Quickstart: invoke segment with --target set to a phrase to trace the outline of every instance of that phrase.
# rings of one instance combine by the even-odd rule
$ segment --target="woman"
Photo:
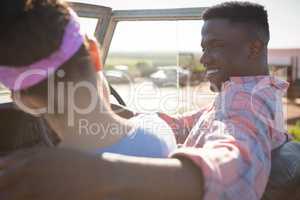
[[[97,72],[101,67],[99,51],[96,40],[85,35],[81,29],[76,13],[65,3],[59,0],[40,0],[36,1],[26,0],[5,0],[0,2],[0,21],[2,25],[0,32],[0,81],[12,91],[12,98],[19,108],[30,114],[44,118],[53,130],[57,133],[61,140],[60,147],[74,148],[90,152],[112,152],[135,156],[158,157],[166,157],[176,145],[171,131],[157,116],[141,116],[133,118],[129,121],[121,118],[112,112],[109,105],[109,92],[106,81],[102,74]],[[159,134],[155,134],[148,130],[143,129],[145,120],[149,122],[149,117],[151,118],[151,123],[154,127],[164,131]]]

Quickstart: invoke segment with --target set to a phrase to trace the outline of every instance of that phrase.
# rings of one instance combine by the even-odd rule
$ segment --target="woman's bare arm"
[[[112,185],[113,197],[119,198],[126,200],[141,200],[139,199],[148,200],[167,200],[165,199],[180,200],[182,199],[187,200],[198,200],[202,199],[203,191],[203,178],[200,170],[193,165],[190,160],[182,159],[155,159],[121,156],[111,154],[107,154],[102,158],[110,164],[115,171],[113,177],[114,182]]]
[[[177,200],[198,200],[202,199],[203,193],[203,179],[200,171],[189,160],[169,159],[153,159],[122,156],[113,154],[105,154],[100,158],[84,153],[71,150],[54,148],[49,149],[43,148],[36,153],[31,152],[27,153],[16,154],[1,160],[0,165],[1,172],[0,179],[0,196],[5,198],[5,200],[10,200],[22,198],[24,200],[34,199],[53,200],[63,200],[67,199],[78,200],[86,199],[93,200],[105,199],[156,200],[164,200],[168,199]]]

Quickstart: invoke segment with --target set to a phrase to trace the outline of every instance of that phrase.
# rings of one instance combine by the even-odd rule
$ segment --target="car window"
[[[0,104],[6,103],[11,101],[10,95],[10,91],[6,88],[0,83]]]
[[[82,28],[83,28],[84,32],[89,34],[90,35],[94,35],[96,30],[97,22],[98,24],[98,20],[99,19],[95,18],[79,17],[79,21]]]
[[[200,45],[201,41],[201,30],[203,22],[199,20],[186,20],[184,21],[126,21],[118,22],[110,47],[105,66],[105,71],[121,71],[119,66],[126,66],[122,72],[123,76],[119,80],[110,73],[106,73],[108,80],[119,93],[129,107],[139,112],[149,112],[160,111],[173,114],[186,112],[202,106],[206,103],[211,101],[213,94],[209,92],[207,84],[203,82],[204,67],[199,62],[201,51]],[[194,100],[199,99],[191,96],[204,96],[201,105]]]

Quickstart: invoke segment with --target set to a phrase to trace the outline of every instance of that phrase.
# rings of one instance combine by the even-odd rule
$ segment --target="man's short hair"
[[[268,14],[266,10],[262,5],[254,3],[246,2],[236,2],[232,1],[234,2],[226,2],[219,4],[216,5],[209,8],[204,12],[202,16],[203,20],[216,19],[227,19],[231,22],[235,23],[248,23],[253,25],[257,27],[258,32],[263,32],[264,38],[263,37],[264,42],[268,43],[270,36],[268,18]]]

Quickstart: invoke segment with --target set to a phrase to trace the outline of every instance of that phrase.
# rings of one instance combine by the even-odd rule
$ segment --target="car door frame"
[[[163,9],[151,9],[129,10],[111,10],[113,9],[108,7],[91,4],[74,2],[70,4],[80,17],[99,18],[98,23],[96,28],[95,35],[101,46],[102,60],[104,65],[108,54],[112,39],[117,26],[118,22],[125,21],[168,21],[191,20],[202,20],[202,15],[206,8],[206,7],[181,8]]]

